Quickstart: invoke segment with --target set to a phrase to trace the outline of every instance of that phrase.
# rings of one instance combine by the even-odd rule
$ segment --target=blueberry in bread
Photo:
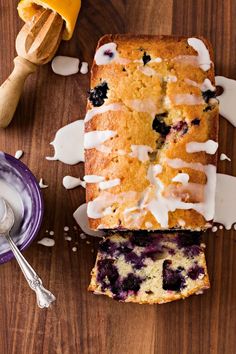
[[[92,277],[89,290],[97,294],[102,294],[123,302],[146,303],[152,304],[157,303],[164,303],[179,299],[183,299],[193,294],[199,293],[210,287],[207,271],[204,252],[204,244],[201,243],[200,235],[196,233],[178,234],[167,234],[149,233],[148,238],[144,231],[135,233],[130,232],[128,233],[117,233],[104,239],[100,244],[95,266],[92,272]]]
[[[143,230],[188,230],[197,231],[204,230],[211,226],[214,213],[214,208],[216,177],[216,159],[218,124],[218,102],[215,97],[213,56],[210,44],[203,38],[156,36],[106,35],[99,41],[92,69],[91,86],[85,120],[85,171],[87,176],[93,176],[92,183],[87,183],[86,190],[89,222],[92,229]]]

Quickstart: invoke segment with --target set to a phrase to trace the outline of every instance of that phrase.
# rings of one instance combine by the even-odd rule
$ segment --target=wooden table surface
[[[89,85],[89,75],[78,74],[70,77],[59,77],[52,72],[50,65],[46,65],[28,79],[14,121],[7,130],[0,131],[0,150],[14,155],[16,150],[21,149],[25,152],[22,161],[28,165],[38,179],[42,176],[50,187],[44,191],[45,213],[42,227],[37,239],[44,237],[47,230],[54,230],[56,244],[52,249],[38,245],[36,239],[24,254],[39,273],[46,284],[57,296],[57,301],[51,309],[41,310],[36,307],[35,296],[29,289],[14,259],[0,268],[0,354],[137,354],[232,354],[236,352],[236,230],[214,232],[206,235],[208,265],[212,288],[202,296],[193,296],[186,300],[157,306],[122,304],[87,292],[91,269],[94,263],[98,240],[93,238],[79,239],[80,231],[74,230],[73,211],[84,202],[84,190],[79,188],[67,192],[62,186],[62,179],[66,174],[83,177],[83,165],[69,166],[55,161],[46,161],[45,156],[54,154],[50,142],[59,128],[79,118],[84,118],[87,92]],[[98,37],[106,33],[114,33],[202,35],[210,39],[215,50],[216,73],[236,79],[235,64],[236,42],[236,1],[232,0],[84,0],[72,41],[61,43],[59,53],[78,57],[91,63]],[[5,80],[12,68],[12,60],[15,55],[14,40],[22,24],[17,15],[16,0],[0,0],[0,81]],[[232,162],[221,161],[218,168],[220,172],[236,175],[235,151],[236,131],[225,119],[220,120],[220,151],[232,157]],[[70,226],[71,242],[64,241],[63,226]],[[78,241],[78,252],[71,251]]]

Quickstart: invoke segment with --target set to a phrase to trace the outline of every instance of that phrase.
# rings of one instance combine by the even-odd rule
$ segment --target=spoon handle
[[[54,295],[49,291],[43,287],[42,282],[42,281],[34,270],[26,260],[17,247],[11,238],[9,234],[8,235],[7,233],[6,238],[9,242],[9,244],[14,255],[27,281],[31,289],[35,291],[38,305],[41,308],[49,307],[52,302],[56,299]]]

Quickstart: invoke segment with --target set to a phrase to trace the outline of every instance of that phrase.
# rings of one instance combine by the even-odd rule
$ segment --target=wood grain
[[[56,76],[51,70],[50,65],[46,65],[28,80],[13,123],[6,131],[0,131],[0,150],[13,154],[18,149],[23,149],[25,153],[23,160],[38,178],[43,177],[50,187],[44,191],[45,217],[38,239],[44,237],[46,230],[55,230],[56,246],[51,249],[38,245],[36,240],[24,254],[44,280],[45,286],[50,288],[58,297],[54,308],[43,311],[36,308],[34,295],[28,288],[14,260],[0,267],[1,294],[0,309],[1,318],[0,329],[0,353],[7,354],[199,354],[234,354],[236,349],[236,284],[235,280],[236,266],[236,231],[220,231],[206,235],[208,264],[212,288],[202,296],[194,296],[186,300],[159,306],[121,304],[102,297],[97,297],[87,292],[90,271],[94,263],[97,240],[91,238],[84,240],[79,239],[79,231],[73,229],[72,213],[84,200],[84,190],[66,191],[61,185],[62,177],[68,174],[83,177],[83,165],[67,166],[59,162],[46,161],[44,157],[53,153],[49,144],[57,130],[68,123],[84,116],[89,77],[78,74],[67,78]],[[236,27],[235,23],[236,11],[236,0],[165,0],[110,0],[84,0],[72,41],[61,43],[59,53],[78,57],[91,63],[98,37],[106,33],[116,33],[202,35],[210,39],[215,49],[216,73],[236,79],[235,65]],[[12,69],[12,60],[15,56],[14,39],[22,24],[16,13],[16,0],[0,1],[0,82],[4,81]],[[220,151],[232,157],[236,154],[236,130],[222,118],[220,124]],[[220,161],[219,172],[236,175],[236,166],[234,158],[231,163]],[[65,242],[63,234],[64,225],[70,226],[73,242]],[[78,252],[72,252],[72,248],[78,241]]]

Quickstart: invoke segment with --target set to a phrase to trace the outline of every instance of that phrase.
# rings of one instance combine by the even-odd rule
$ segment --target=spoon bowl
[[[0,236],[4,236],[10,232],[15,222],[15,219],[14,214],[12,209],[9,205],[4,199],[0,197],[0,202],[4,208],[5,209],[5,213],[3,218],[0,222]]]

